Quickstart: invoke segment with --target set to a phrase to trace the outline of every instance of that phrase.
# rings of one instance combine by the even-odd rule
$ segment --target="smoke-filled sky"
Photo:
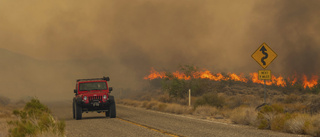
[[[61,0],[0,0],[0,50],[10,52],[10,58],[5,54],[0,55],[2,62],[1,66],[11,66],[10,69],[1,68],[2,79],[10,79],[14,81],[15,74],[23,75],[25,81],[31,81],[26,85],[22,84],[18,90],[30,87],[26,92],[33,90],[41,92],[43,88],[51,85],[41,78],[43,74],[50,78],[50,82],[59,85],[59,81],[63,83],[61,87],[55,87],[59,94],[66,91],[71,96],[75,78],[97,77],[110,74],[113,86],[120,88],[135,88],[141,83],[143,76],[148,75],[151,66],[161,70],[176,70],[179,65],[192,64],[201,68],[206,68],[214,72],[225,72],[248,73],[262,69],[250,56],[264,41],[279,55],[268,68],[275,74],[287,75],[304,73],[308,75],[320,73],[320,24],[320,1],[314,0],[303,1],[299,0],[285,0],[279,1],[259,0],[233,0],[229,1],[221,0],[116,0],[98,0],[94,1],[72,0],[65,1]],[[0,94],[11,96],[6,90],[17,90],[13,85],[9,89],[6,83],[0,83],[6,91],[0,91]],[[32,63],[24,60],[29,58],[36,61]],[[33,84],[43,86],[37,90]],[[25,65],[17,65],[17,59]]]

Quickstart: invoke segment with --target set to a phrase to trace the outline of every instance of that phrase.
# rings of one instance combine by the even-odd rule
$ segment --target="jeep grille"
[[[92,97],[88,97],[89,101],[96,100],[100,100],[101,101],[102,100],[102,96],[90,96]]]

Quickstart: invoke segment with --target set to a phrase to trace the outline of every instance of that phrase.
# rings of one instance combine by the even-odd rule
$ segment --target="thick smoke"
[[[265,2],[257,4],[254,9],[257,13],[256,14],[256,21],[254,21],[252,25],[256,28],[249,31],[257,36],[253,38],[258,39],[266,38],[272,45],[269,46],[276,46],[275,49],[277,50],[279,57],[275,62],[280,73],[289,75],[292,74],[303,74],[312,75],[320,73],[319,66],[320,68],[320,53],[320,32],[319,34],[320,26],[320,20],[317,16],[320,12],[319,5],[320,7],[320,2],[311,0],[311,1],[304,2],[297,0],[286,0],[288,1]],[[261,24],[263,25],[256,25]]]
[[[128,88],[139,90],[146,83],[142,78],[148,74],[151,67],[161,70],[175,71],[179,65],[192,64],[202,68],[206,68],[214,72],[225,72],[248,73],[256,71],[261,68],[250,56],[264,41],[279,55],[269,67],[274,74],[289,75],[293,73],[319,74],[319,63],[320,26],[318,17],[320,10],[318,1],[300,1],[296,0],[278,1],[257,1],[251,0],[230,2],[219,0],[202,0],[198,1],[188,0],[165,1],[159,0],[125,0],[109,1],[101,0],[88,2],[75,0],[65,1],[61,0],[49,1],[36,0],[22,1],[0,0],[0,48],[1,64],[0,73],[2,78],[0,94],[11,97],[35,95],[45,99],[48,95],[63,99],[68,99],[72,97],[75,79],[82,78],[99,77],[106,74],[111,77],[111,85],[115,87],[115,91]]]
[[[316,15],[320,13],[320,9],[318,8],[320,5],[319,1],[313,1],[302,3],[296,0],[297,1],[291,1],[287,3],[283,3],[283,8],[280,12],[279,20],[278,20],[276,25],[276,29],[280,30],[279,32],[283,37],[283,50],[288,49],[286,52],[284,62],[285,68],[291,72],[295,71],[299,74],[304,73],[308,74],[317,73],[319,74],[320,70],[320,60],[320,41],[319,36],[320,24],[320,20]],[[295,69],[289,69],[293,67]]]

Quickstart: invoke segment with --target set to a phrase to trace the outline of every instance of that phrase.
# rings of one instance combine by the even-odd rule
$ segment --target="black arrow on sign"
[[[267,49],[263,46],[262,47],[260,50],[262,53],[262,54],[266,55],[265,56],[261,58],[261,62],[264,64],[262,65],[266,65],[266,62],[264,60],[268,58],[268,54],[266,53]]]

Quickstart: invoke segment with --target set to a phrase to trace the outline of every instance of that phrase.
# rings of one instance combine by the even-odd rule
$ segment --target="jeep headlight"
[[[83,99],[86,100],[87,100],[87,96],[84,96]]]
[[[107,95],[103,95],[103,99],[107,99]]]

